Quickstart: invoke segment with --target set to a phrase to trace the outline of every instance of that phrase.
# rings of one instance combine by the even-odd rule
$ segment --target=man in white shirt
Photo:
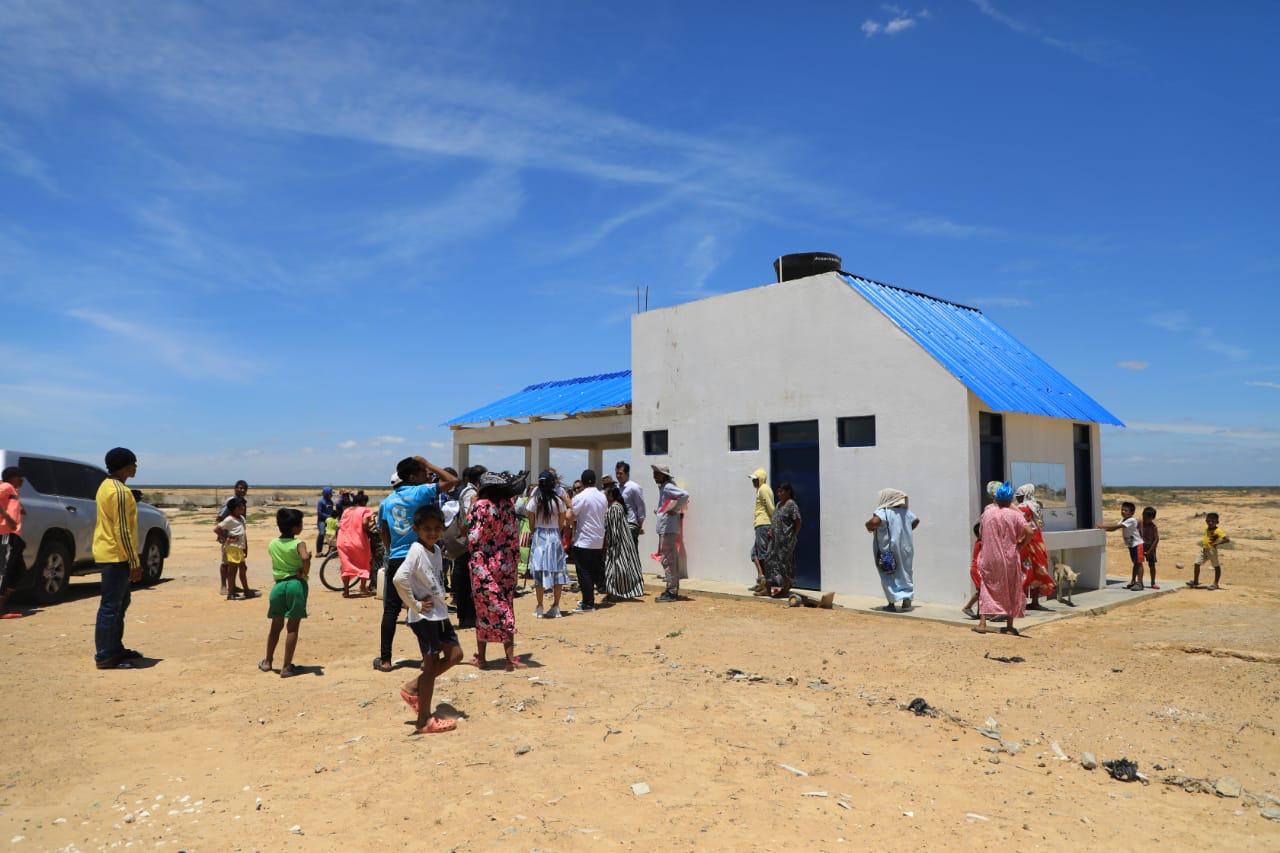
[[[595,593],[597,589],[604,592],[604,556],[605,516],[607,509],[607,497],[596,487],[597,477],[595,470],[587,469],[582,472],[581,479],[584,488],[573,497],[569,510],[575,529],[573,542],[577,574],[581,597],[579,605],[574,609],[574,613],[588,613],[595,610]]]

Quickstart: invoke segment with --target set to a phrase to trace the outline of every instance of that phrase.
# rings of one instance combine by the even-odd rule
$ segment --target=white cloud
[[[1060,38],[1047,34],[1039,27],[1008,15],[998,10],[990,0],[971,0],[981,13],[1017,33],[1036,39],[1049,46],[1067,53],[1085,61],[1102,66],[1113,67],[1122,65],[1136,66],[1130,55],[1132,51],[1127,47],[1106,39],[1094,38],[1083,40],[1073,40]]]
[[[877,21],[869,18],[864,20],[860,28],[867,39],[880,34],[895,35],[915,27],[918,21],[928,18],[929,14],[927,9],[914,13],[908,12],[900,7],[889,5],[881,7],[891,16],[883,22]]]
[[[1145,361],[1121,361],[1117,363],[1117,367],[1124,369],[1139,371],[1147,369],[1149,366],[1149,362]]]
[[[341,449],[345,449],[368,448],[373,449],[385,447],[388,445],[402,445],[406,443],[406,438],[399,436],[386,435],[382,436],[376,436],[362,440],[350,439],[344,440],[336,446]]]
[[[1245,384],[1252,386],[1274,389],[1280,389],[1280,382],[1264,381],[1249,381]]]
[[[986,237],[998,236],[1001,232],[997,229],[985,226],[969,225],[954,222],[946,218],[930,217],[917,217],[906,222],[904,228],[909,232],[927,236],[941,236],[959,238]]]
[[[1280,439],[1280,430],[1244,427],[1201,424],[1186,422],[1167,423],[1149,422],[1131,422],[1126,424],[1128,431],[1197,436],[1208,436],[1225,438],[1272,441]]]
[[[1170,332],[1181,332],[1187,327],[1189,320],[1188,312],[1179,310],[1158,312],[1150,316],[1146,322]]]
[[[1250,355],[1248,350],[1218,337],[1212,329],[1202,328],[1197,331],[1196,340],[1198,346],[1203,349],[1220,354],[1234,360],[1244,360]]]
[[[207,339],[189,330],[178,330],[175,323],[156,318],[144,325],[97,311],[74,309],[65,314],[95,327],[128,343],[134,351],[187,377],[207,379],[211,376],[233,377],[245,375],[255,367],[231,354],[234,350],[219,342]]]

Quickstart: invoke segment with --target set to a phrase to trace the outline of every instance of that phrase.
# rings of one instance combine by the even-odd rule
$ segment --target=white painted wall
[[[818,418],[820,431],[823,589],[880,596],[881,590],[863,522],[872,514],[879,489],[892,486],[908,493],[921,525],[916,534],[915,580],[922,600],[963,600],[970,547],[969,468],[971,424],[968,389],[837,275],[828,274],[734,293],[636,315],[632,325],[633,417],[633,473],[647,486],[646,499],[653,504],[657,490],[643,464],[669,464],[679,484],[693,493],[685,535],[690,575],[749,584],[756,576],[747,556],[751,547],[753,495],[748,475],[755,467],[769,467],[769,423]],[[875,414],[878,445],[870,448],[837,447],[836,418]],[[728,451],[729,424],[759,423],[762,449],[754,452]],[[667,429],[670,449],[666,457],[644,456],[643,432],[652,429]],[[652,524],[647,524],[644,554],[656,551]]]

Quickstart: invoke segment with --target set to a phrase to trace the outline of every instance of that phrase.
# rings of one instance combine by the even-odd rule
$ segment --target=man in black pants
[[[581,481],[584,488],[573,497],[570,510],[574,525],[574,550],[581,600],[574,613],[588,613],[595,610],[595,590],[605,593],[604,580],[604,523],[608,500],[596,486],[597,476],[595,470],[587,469],[582,472]]]
[[[402,482],[379,506],[379,522],[383,544],[388,556],[386,575],[388,582],[383,584],[383,612],[380,629],[380,655],[372,661],[374,668],[389,673],[393,668],[392,647],[397,624],[404,608],[396,588],[389,580],[407,557],[410,545],[418,539],[413,527],[413,515],[420,506],[436,503],[439,489],[449,490],[456,482],[456,476],[418,456],[402,459],[397,466],[397,474]],[[435,483],[427,482],[432,473],[438,478]]]

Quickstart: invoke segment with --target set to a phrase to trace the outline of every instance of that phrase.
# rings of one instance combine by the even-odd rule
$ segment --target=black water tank
[[[772,263],[779,282],[787,281],[834,271],[840,270],[842,262],[841,256],[825,252],[784,254]]]

